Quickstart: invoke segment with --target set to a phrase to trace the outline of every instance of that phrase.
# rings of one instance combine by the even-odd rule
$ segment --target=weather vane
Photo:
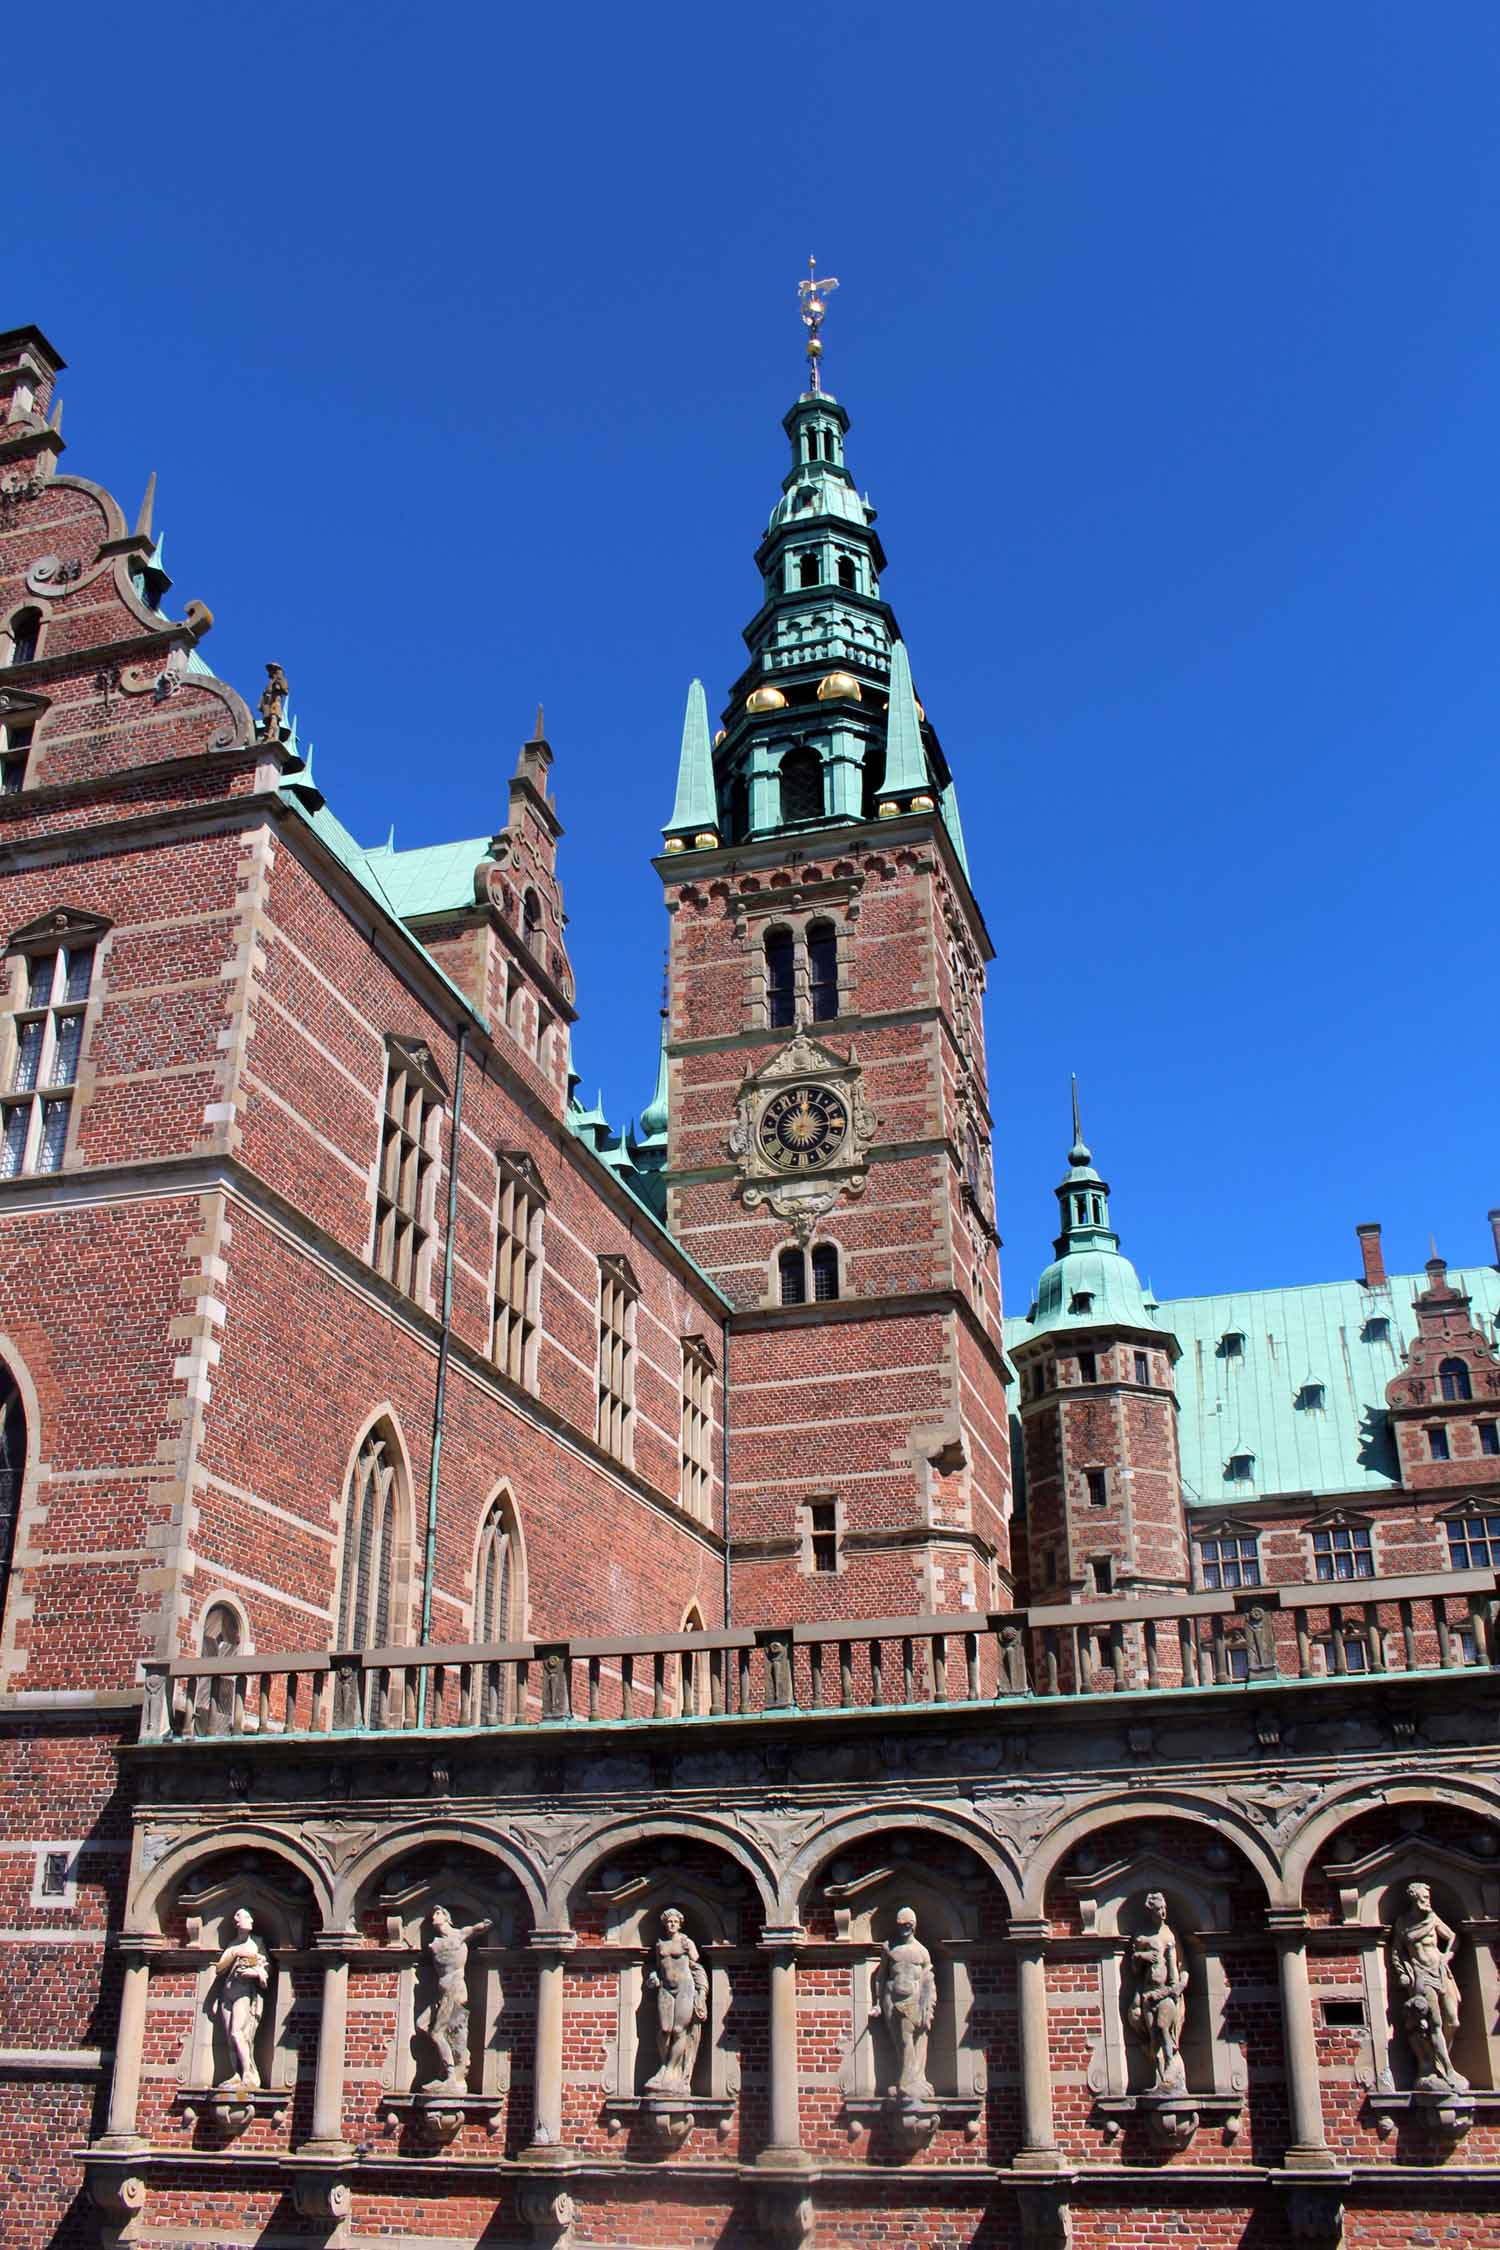
[[[810,367],[810,389],[815,395],[821,389],[819,364],[823,351],[820,330],[827,308],[826,299],[840,285],[836,277],[819,279],[816,274],[816,258],[809,257],[809,277],[797,284],[803,323],[810,332],[806,352]]]

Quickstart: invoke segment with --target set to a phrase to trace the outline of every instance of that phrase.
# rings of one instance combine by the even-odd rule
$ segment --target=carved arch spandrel
[[[1436,1774],[1429,1778],[1416,1775],[1398,1775],[1384,1780],[1356,1779],[1331,1790],[1321,1804],[1300,1823],[1285,1851],[1287,1903],[1302,1906],[1307,1876],[1321,1852],[1339,1830],[1370,1811],[1384,1807],[1423,1806],[1469,1814],[1485,1820],[1500,1832],[1500,1776],[1487,1782]]]
[[[332,1896],[337,1929],[351,1929],[358,1896],[385,1870],[423,1848],[445,1844],[464,1846],[492,1859],[509,1872],[520,1886],[535,1927],[545,1923],[545,1890],[540,1869],[516,1842],[480,1820],[461,1817],[415,1820],[385,1828],[341,1870]]]
[[[144,1863],[144,1831],[137,1831],[136,1874],[124,1923],[126,1933],[153,1936],[162,1934],[162,1905],[196,1867],[249,1850],[282,1860],[310,1885],[318,1929],[341,1928],[333,1919],[331,1891],[327,1867],[294,1836],[268,1822],[248,1821],[225,1828],[195,1830],[171,1840],[148,1868]]]
[[[1183,1820],[1211,1830],[1216,1840],[1237,1847],[1265,1888],[1268,1907],[1295,1904],[1283,1864],[1250,1820],[1220,1799],[1208,1800],[1159,1788],[1106,1799],[1091,1798],[1076,1810],[1061,1814],[1040,1831],[1027,1856],[1020,1912],[1029,1917],[1042,1915],[1049,1883],[1070,1852],[1090,1834],[1107,1828],[1149,1820]]]
[[[667,1815],[618,1816],[586,1831],[552,1870],[547,1889],[547,1913],[541,1918],[548,1927],[570,1929],[573,1900],[580,1884],[600,1861],[618,1854],[632,1844],[658,1840],[707,1845],[733,1859],[753,1883],[767,1924],[776,1920],[777,1871],[768,1854],[728,1822],[694,1812],[678,1819]]]
[[[1019,1860],[983,1821],[969,1813],[928,1803],[904,1801],[837,1815],[798,1842],[786,1864],[774,1919],[781,1925],[799,1925],[805,1903],[825,1863],[836,1854],[869,1837],[882,1835],[896,1828],[920,1834],[926,1832],[970,1850],[994,1879],[1009,1914],[1022,1912],[1023,1870]]]

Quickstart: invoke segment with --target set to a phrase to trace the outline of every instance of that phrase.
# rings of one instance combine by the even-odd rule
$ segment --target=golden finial
[[[817,278],[815,257],[809,257],[809,276],[797,285],[803,323],[810,332],[806,352],[810,368],[810,389],[815,395],[820,389],[820,362],[823,350],[819,331],[827,309],[827,297],[840,286],[836,277]]]

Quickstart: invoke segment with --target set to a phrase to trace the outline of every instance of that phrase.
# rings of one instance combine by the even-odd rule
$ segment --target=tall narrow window
[[[42,623],[41,611],[29,607],[15,614],[11,622],[9,633],[9,663],[13,665],[27,664],[35,660],[38,654]]]
[[[839,1270],[837,1249],[833,1244],[824,1243],[816,1246],[810,1255],[814,1300],[820,1302],[837,1300],[839,1296]]]
[[[811,1017],[814,1022],[831,1020],[839,1014],[838,953],[836,928],[831,922],[819,921],[808,926],[806,935]]]
[[[499,1196],[493,1300],[492,1360],[511,1381],[533,1390],[536,1385],[543,1251],[543,1216],[545,1196],[530,1157],[508,1154],[498,1156]]]
[[[1100,1467],[1092,1467],[1084,1471],[1089,1503],[1092,1507],[1105,1508],[1108,1504],[1108,1486],[1106,1470]]]
[[[1097,1354],[1091,1351],[1080,1351],[1078,1359],[1078,1375],[1080,1384],[1094,1384],[1098,1379]]]
[[[1447,1430],[1442,1425],[1428,1427],[1429,1458],[1435,1462],[1447,1462],[1450,1458],[1450,1444]]]
[[[838,1503],[833,1498],[810,1500],[805,1505],[807,1560],[814,1573],[836,1573],[839,1565]]]
[[[709,1520],[712,1482],[712,1407],[713,1361],[701,1337],[686,1337],[682,1344],[681,1438],[681,1491],[684,1508],[701,1521]]]
[[[838,582],[841,588],[852,590],[857,589],[857,568],[853,558],[846,555],[840,555],[837,567]]]
[[[539,898],[535,890],[528,887],[523,896],[523,930],[527,945],[534,954],[541,956],[544,945],[544,938],[542,910]]]
[[[20,793],[25,785],[34,728],[31,724],[12,726],[4,730],[4,750],[0,757],[0,796]]]
[[[795,1024],[795,985],[796,953],[794,936],[789,929],[773,929],[767,933],[764,944],[766,973],[768,1022],[773,1027],[786,1027]]]
[[[0,1142],[0,1177],[57,1171],[62,1164],[82,1043],[85,1010],[91,987],[95,955],[92,943],[28,954],[20,965],[26,984],[24,1006],[13,1015],[14,1047],[9,1090],[0,1107],[4,1135]]]
[[[634,1406],[635,1310],[639,1290],[627,1261],[617,1256],[600,1259],[598,1410],[597,1441],[617,1459],[628,1465],[632,1459]]]
[[[1145,1385],[1150,1383],[1150,1363],[1148,1353],[1137,1350],[1134,1354],[1134,1378],[1137,1384]]]
[[[525,1628],[524,1591],[521,1581],[519,1544],[514,1515],[506,1500],[493,1502],[483,1524],[476,1561],[472,1639],[479,1645],[492,1646],[519,1638]],[[515,1681],[510,1669],[496,1664],[479,1665],[479,1718],[484,1724],[505,1724],[514,1717]]]
[[[806,1302],[806,1277],[804,1255],[800,1250],[789,1248],[781,1251],[778,1264],[779,1298],[781,1305],[794,1305]]]
[[[434,1070],[429,1051],[414,1042],[388,1039],[388,1064],[383,1115],[374,1253],[376,1269],[400,1290],[415,1295],[422,1281],[422,1255],[431,1231],[435,1165],[444,1090]]]
[[[1469,1401],[1472,1395],[1471,1381],[1468,1367],[1461,1359],[1449,1357],[1441,1363],[1438,1371],[1442,1398],[1447,1401]]]
[[[797,569],[797,583],[801,589],[816,587],[820,580],[820,572],[819,559],[815,553],[805,553],[798,558]]]
[[[1500,1425],[1493,1421],[1478,1422],[1479,1449],[1481,1454],[1487,1456],[1500,1456]]]
[[[741,773],[733,781],[730,788],[729,799],[731,832],[734,839],[742,841],[748,837],[750,830],[750,798],[748,778]]]
[[[12,1562],[26,1459],[27,1437],[24,1410],[18,1388],[8,1369],[0,1362],[0,1617],[3,1613]]]
[[[378,1427],[365,1439],[355,1463],[346,1512],[343,1538],[339,1619],[339,1647],[348,1650],[377,1648],[389,1644],[395,1619],[396,1579],[400,1545],[402,1496],[400,1475],[394,1443],[388,1432]]]
[[[785,754],[780,766],[781,816],[783,824],[820,819],[824,812],[823,768],[821,759],[815,750],[800,747]]]

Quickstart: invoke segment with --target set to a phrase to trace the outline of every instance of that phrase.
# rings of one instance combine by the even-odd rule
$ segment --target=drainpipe
[[[447,1213],[440,1335],[428,1480],[426,1529],[419,1644],[430,1644],[436,1556],[439,1486],[450,1348],[457,1206],[459,1139],[468,1026],[460,1026],[457,1034],[454,1095],[450,1133]],[[419,1672],[417,1726],[425,1724],[429,1675],[425,1668]]]
[[[729,1368],[730,1339],[729,1315],[726,1310],[721,1323],[721,1461],[723,1552],[723,1621],[725,1631],[732,1626],[732,1583],[730,1521],[730,1447]]]

